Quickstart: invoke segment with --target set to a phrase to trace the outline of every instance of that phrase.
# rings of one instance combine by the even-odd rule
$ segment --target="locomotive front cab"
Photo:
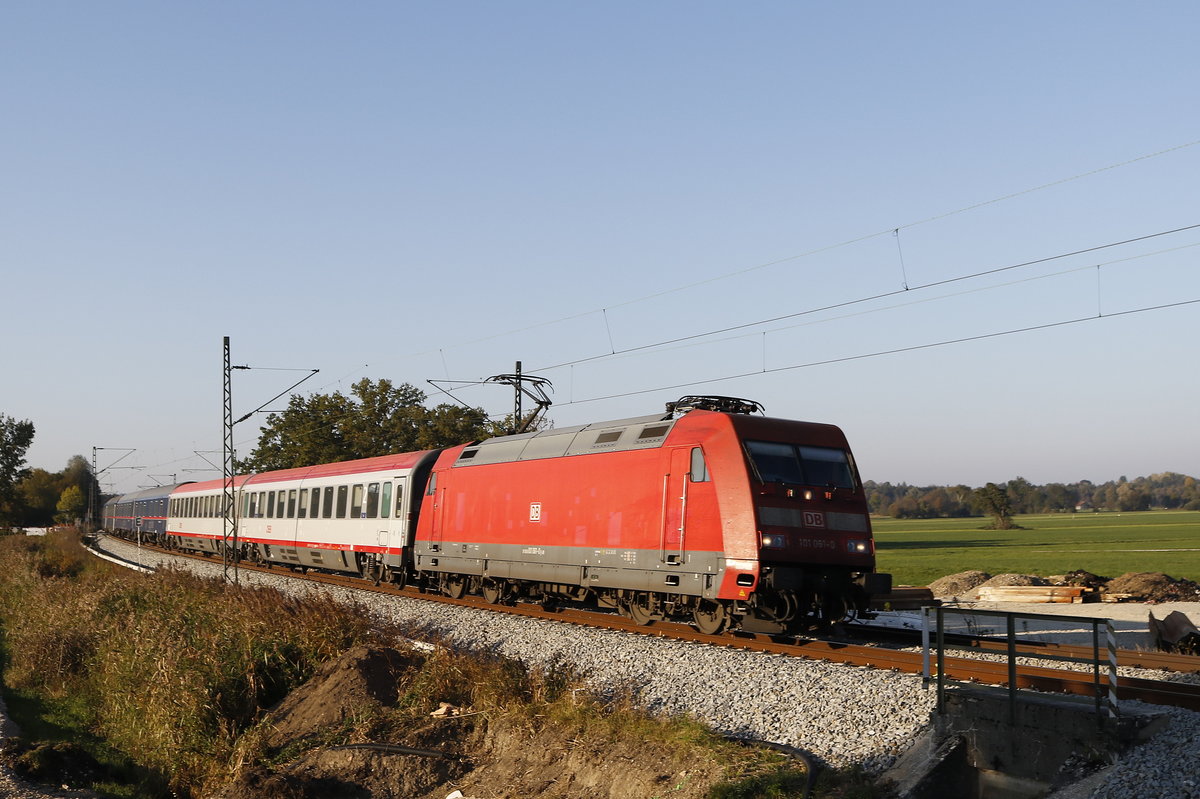
[[[890,575],[875,572],[875,551],[864,490],[852,455],[840,430],[834,426],[764,419],[742,434],[755,503],[759,556],[761,568],[757,615],[790,625],[803,619],[820,624],[834,623],[854,611],[866,610],[870,595],[890,592]]]

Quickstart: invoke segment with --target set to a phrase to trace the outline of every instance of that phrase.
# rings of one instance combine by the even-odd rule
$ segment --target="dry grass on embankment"
[[[313,693],[346,650],[380,651],[396,645],[399,631],[379,628],[364,609],[315,595],[300,601],[265,588],[233,586],[178,570],[140,576],[89,557],[69,530],[42,538],[0,537],[0,654],[10,711],[32,739],[73,741],[87,766],[74,768],[81,784],[113,797],[237,795],[242,788],[267,797],[273,784],[289,796],[308,796],[297,763],[311,769],[331,745],[386,741],[394,744],[419,731],[426,746],[452,746],[452,741],[429,741],[429,713],[443,702],[471,711],[452,728],[457,741],[473,741],[469,780],[486,785],[489,766],[505,779],[537,769],[513,759],[534,740],[567,741],[595,763],[626,762],[660,781],[648,795],[698,797],[802,796],[806,775],[793,760],[728,743],[690,720],[652,718],[628,702],[601,702],[581,688],[581,678],[566,668],[537,672],[510,661],[441,651],[427,655],[406,650],[403,669],[390,675],[389,702],[357,705],[338,719],[281,744],[268,711],[300,686]],[[876,791],[858,777],[825,773],[814,796],[872,796]],[[542,768],[557,768],[561,785],[562,758],[543,758]],[[425,795],[444,796],[450,789],[434,782]],[[554,792],[559,797],[601,795],[580,786],[581,793]],[[378,762],[362,771],[381,774]],[[646,762],[632,765],[640,752]]]

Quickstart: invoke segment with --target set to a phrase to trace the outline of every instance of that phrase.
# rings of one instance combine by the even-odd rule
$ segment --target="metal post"
[[[521,386],[522,378],[522,361],[516,361],[515,366],[515,388],[514,429],[519,429],[523,419],[522,396]]]
[[[938,606],[936,610],[936,621],[937,625],[936,632],[937,654],[937,706],[939,713],[944,712],[945,687],[944,664],[944,612],[942,607]]]
[[[226,335],[223,340],[224,361],[223,366],[223,455],[222,476],[223,484],[222,503],[223,533],[222,542],[224,577],[229,581],[232,568],[232,583],[239,583],[238,562],[238,541],[236,511],[234,500],[233,482],[234,478],[233,417],[232,411],[230,338]]]
[[[1117,647],[1114,627],[1111,619],[1106,619],[1105,623],[1109,665],[1109,681],[1108,704],[1109,717],[1115,726],[1119,717],[1119,709],[1117,687],[1118,682],[1117,661]]]
[[[1010,722],[1015,723],[1016,712],[1017,682],[1015,624],[1015,616],[1010,613],[1006,617],[1008,670],[1010,717]]]
[[[98,479],[96,475],[97,467],[97,446],[92,446],[92,454],[91,473],[89,483],[88,516],[87,515],[88,522],[85,528],[85,532],[91,533],[95,525],[95,488]]]
[[[922,661],[923,687],[927,688],[931,680],[930,663],[930,607],[926,606],[922,608]]]

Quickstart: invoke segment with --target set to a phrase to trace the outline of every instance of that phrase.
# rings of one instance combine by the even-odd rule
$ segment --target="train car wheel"
[[[481,590],[483,598],[490,604],[498,604],[502,600],[504,591],[504,586],[502,582],[493,578],[484,578],[482,581]]]
[[[730,621],[730,616],[727,604],[720,601],[701,599],[693,612],[693,624],[698,631],[705,634],[716,635],[722,633],[728,628]]]
[[[460,599],[465,595],[467,584],[467,578],[460,575],[445,575],[442,582],[442,592],[447,596],[454,599]]]
[[[645,594],[640,594],[628,600],[625,607],[627,615],[637,625],[644,626],[649,624],[659,617],[649,596]]]

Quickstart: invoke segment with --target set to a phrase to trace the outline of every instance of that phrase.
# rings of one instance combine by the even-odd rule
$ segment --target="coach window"
[[[399,483],[396,486],[395,518],[399,519],[404,519],[403,506],[403,484]]]
[[[298,518],[306,518],[308,505],[309,489],[301,489],[299,495]]]
[[[336,517],[340,519],[346,518],[348,494],[348,486],[344,485],[337,486],[336,513]]]
[[[350,517],[354,519],[362,518],[364,491],[364,486],[361,484],[355,484],[352,488],[351,508]]]
[[[257,505],[256,518],[265,518],[265,507],[266,491],[261,491],[257,493]]]
[[[366,518],[377,518],[379,514],[379,483],[372,483],[367,485],[367,497],[365,513]]]
[[[276,514],[275,507],[276,507],[275,503],[276,491],[269,491],[267,501],[267,510],[266,514],[267,518],[275,518]]]
[[[313,488],[311,491],[311,496],[310,517],[315,519],[319,517],[321,489],[319,488]]]
[[[291,489],[288,493],[287,518],[296,518],[296,510],[297,490]]]
[[[382,489],[380,503],[380,518],[388,518],[390,515],[391,494],[392,486],[391,482],[386,482],[382,484]]]
[[[243,492],[242,499],[242,509],[241,514],[242,518],[247,518],[251,517],[251,510],[252,494],[249,492]]]
[[[710,479],[707,468],[702,449],[698,447],[691,449],[691,482],[708,482]]]
[[[322,510],[322,518],[332,518],[334,490],[333,486],[328,486],[323,489]]]

